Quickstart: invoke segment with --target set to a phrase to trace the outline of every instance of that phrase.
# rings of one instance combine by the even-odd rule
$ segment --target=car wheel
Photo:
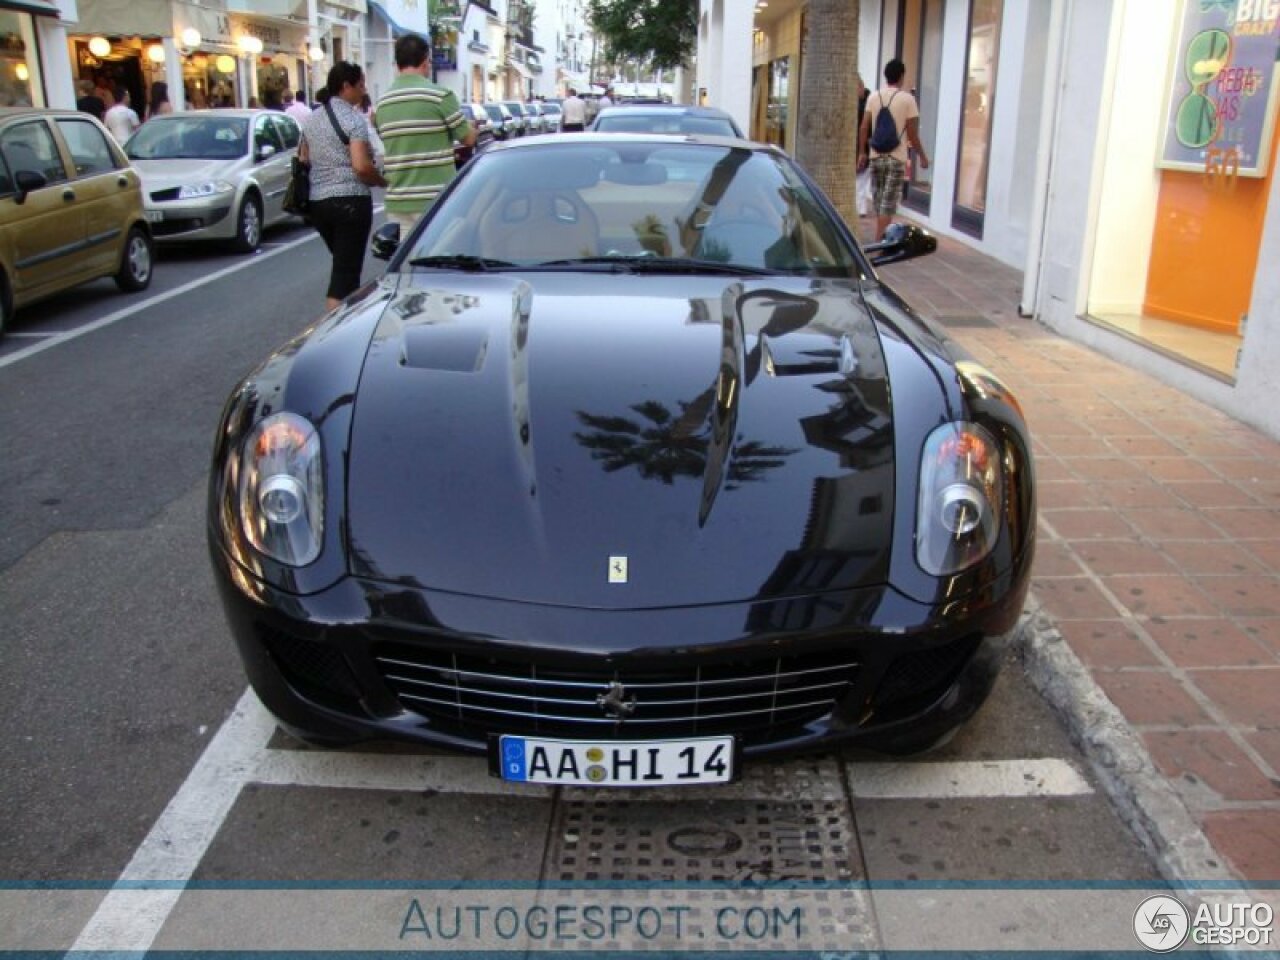
[[[235,251],[243,253],[252,253],[260,247],[262,233],[263,217],[261,203],[255,194],[248,194],[242,202],[237,217],[237,232],[233,244]]]
[[[154,258],[153,241],[147,232],[140,227],[134,226],[130,230],[126,240],[122,261],[119,269],[114,278],[118,287],[125,292],[136,292],[146,289],[151,282]]]

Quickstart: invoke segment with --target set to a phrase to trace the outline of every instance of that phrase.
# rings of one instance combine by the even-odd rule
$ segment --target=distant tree
[[[593,29],[603,42],[607,59],[624,60],[632,58],[649,62],[655,69],[672,69],[691,62],[696,45],[698,9],[697,0],[589,0],[589,18]]]

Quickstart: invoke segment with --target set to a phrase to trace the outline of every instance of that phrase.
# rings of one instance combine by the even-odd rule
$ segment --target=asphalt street
[[[205,483],[214,425],[230,387],[269,352],[318,317],[328,265],[327,253],[302,227],[270,233],[262,251],[246,259],[206,249],[161,254],[153,289],[138,297],[120,296],[108,280],[23,312],[0,348],[0,621],[4,623],[0,684],[0,801],[7,814],[0,835],[0,879],[14,885],[54,880],[93,888],[61,915],[62,945],[188,946],[196,942],[201,892],[222,885],[397,887],[408,885],[613,890],[619,884],[914,884],[1157,884],[1157,872],[1114,814],[1093,776],[1012,655],[989,705],[946,748],[910,763],[850,753],[752,765],[739,785],[674,793],[517,789],[489,778],[482,760],[380,746],[331,753],[304,748],[276,730],[246,686],[212,587],[204,537]],[[893,925],[892,910],[830,907],[805,944],[827,949],[882,944]],[[405,916],[401,900],[386,907],[362,944],[380,944]],[[146,911],[130,898],[137,884],[165,883]],[[220,927],[223,946],[255,929],[253,918]],[[732,930],[718,929],[706,946],[729,950]],[[365,277],[377,277],[382,264],[368,261]]]

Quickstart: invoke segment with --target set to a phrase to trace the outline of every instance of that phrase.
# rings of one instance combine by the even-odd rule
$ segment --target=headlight
[[[955,573],[977,563],[990,552],[999,536],[1004,499],[1000,447],[986,429],[974,423],[959,422],[944,425],[934,430],[926,440],[921,467],[917,520],[916,554],[919,565],[931,575],[940,576]]]
[[[180,188],[178,199],[183,200],[205,198],[234,191],[234,187],[229,183],[222,181],[211,181],[198,184],[185,185]]]
[[[302,566],[314,561],[319,554],[323,537],[323,468],[319,435],[308,421],[294,414],[282,413],[264,419],[247,438],[242,451],[239,478],[239,514],[244,535],[255,549],[266,556],[291,566]]]

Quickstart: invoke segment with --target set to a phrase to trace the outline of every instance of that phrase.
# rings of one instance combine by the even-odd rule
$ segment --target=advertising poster
[[[1280,0],[1183,0],[1172,62],[1163,144],[1158,167],[1197,172],[1221,168],[1240,176],[1265,177],[1270,143],[1276,121],[1277,93],[1280,81],[1277,59],[1280,54]]]

